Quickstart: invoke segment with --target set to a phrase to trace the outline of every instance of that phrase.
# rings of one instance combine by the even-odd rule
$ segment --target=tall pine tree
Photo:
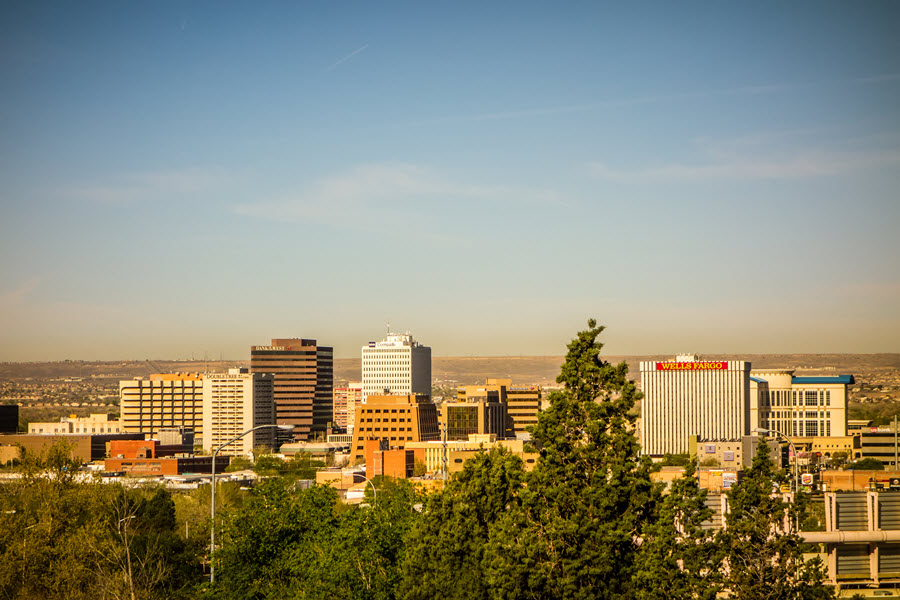
[[[550,407],[541,413],[531,436],[541,448],[541,457],[521,494],[521,506],[504,514],[492,530],[484,565],[492,595],[497,598],[549,598],[584,599],[632,597],[635,556],[642,528],[653,511],[656,496],[650,480],[650,460],[640,458],[633,417],[628,413],[640,395],[627,376],[627,364],[611,365],[599,357],[602,344],[596,340],[603,329],[592,319],[571,343],[558,380],[565,388],[549,395]]]
[[[706,491],[700,489],[693,462],[689,462],[682,477],[673,481],[670,491],[658,505],[658,511],[645,530],[637,562],[637,572],[635,577],[638,600],[714,600],[722,587],[722,556],[721,547],[716,541],[714,531],[704,526],[704,522],[711,520],[712,510],[706,506]]]
[[[798,517],[793,511],[802,509],[802,503],[793,507],[778,494],[779,485],[785,481],[784,474],[776,472],[767,443],[760,443],[750,469],[746,471],[741,482],[732,488],[728,496],[730,510],[726,516],[726,527],[719,535],[727,557],[727,586],[733,597],[743,600],[808,600],[833,597],[832,589],[823,584],[824,576],[820,560],[805,562],[802,554],[800,538],[790,525]]]

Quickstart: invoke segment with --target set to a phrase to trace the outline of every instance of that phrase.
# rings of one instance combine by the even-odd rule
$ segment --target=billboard
[[[727,370],[728,366],[727,361],[691,361],[687,362],[656,362],[656,371],[697,371],[720,370]]]

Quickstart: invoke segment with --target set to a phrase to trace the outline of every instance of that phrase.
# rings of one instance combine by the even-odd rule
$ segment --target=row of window
[[[786,435],[793,436],[803,436],[807,437],[826,436],[831,436],[831,421],[811,421],[813,420],[783,422],[778,420],[768,421],[763,420],[763,427],[770,427],[774,426],[774,429],[781,431]]]
[[[360,427],[358,431],[365,432],[378,432],[382,431],[386,432],[389,431],[388,427],[382,427],[384,428],[376,427]],[[404,428],[402,427],[398,428],[394,427],[390,427],[390,431],[404,431],[411,432],[413,428],[409,427]]]
[[[761,396],[763,406],[831,406],[831,401],[830,390],[765,390]]]

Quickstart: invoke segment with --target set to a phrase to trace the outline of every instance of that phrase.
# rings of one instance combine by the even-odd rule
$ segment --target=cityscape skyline
[[[592,316],[605,326],[603,353],[617,355],[900,352],[900,238],[900,39],[895,35],[900,3],[722,4],[708,2],[547,6],[541,4],[424,6],[415,3],[318,5],[9,3],[0,7],[0,128],[0,361],[154,359],[206,356],[242,360],[260,339],[310,337],[334,348],[336,358],[357,358],[361,344],[382,338],[388,321],[396,331],[411,331],[438,356],[562,355],[571,336]]]

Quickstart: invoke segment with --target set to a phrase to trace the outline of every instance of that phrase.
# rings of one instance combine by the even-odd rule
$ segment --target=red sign
[[[670,370],[675,371],[686,370],[695,371],[699,370],[703,371],[708,370],[727,370],[727,361],[694,361],[692,362],[656,362],[656,369],[659,371],[665,371]]]

